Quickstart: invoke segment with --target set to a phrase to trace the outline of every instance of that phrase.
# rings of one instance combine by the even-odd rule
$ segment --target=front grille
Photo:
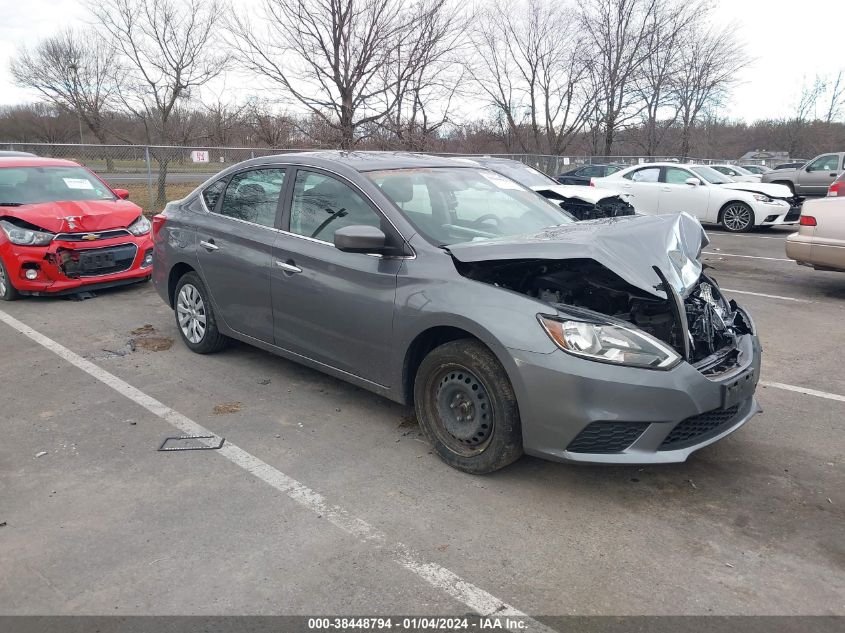
[[[129,231],[125,229],[114,229],[110,230],[75,233],[61,233],[56,235],[54,239],[59,241],[76,242],[96,241],[131,235]]]
[[[641,435],[649,423],[621,422],[593,422],[580,432],[567,448],[568,451],[582,453],[618,453],[624,451]]]
[[[792,207],[786,216],[785,215],[784,221],[795,221],[799,220],[801,213],[802,208],[799,206],[797,207]]]
[[[125,271],[130,269],[136,257],[138,250],[136,244],[126,244],[117,246],[94,249],[58,249],[57,254],[60,260],[60,267],[64,274],[71,278],[102,276]]]
[[[658,450],[674,450],[687,447],[705,440],[716,435],[733,424],[738,412],[740,404],[724,409],[717,409],[685,419],[676,425],[663,441]]]

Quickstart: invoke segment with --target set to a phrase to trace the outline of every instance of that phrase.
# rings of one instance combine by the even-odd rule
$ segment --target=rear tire
[[[220,333],[208,291],[197,273],[191,272],[182,276],[177,284],[174,296],[174,313],[176,317],[177,328],[183,341],[188,348],[197,353],[204,354],[214,353],[220,351],[226,347],[229,341],[228,337]]]
[[[13,286],[2,259],[0,259],[0,300],[7,301],[13,301],[18,299],[20,295],[16,288]]]
[[[753,229],[755,225],[755,215],[750,206],[742,202],[735,201],[727,204],[722,211],[720,223],[723,228],[728,231],[734,233],[738,233],[747,232]]]
[[[487,474],[511,464],[523,454],[521,426],[516,398],[511,384],[504,369],[489,349],[479,342],[471,339],[462,339],[443,344],[430,352],[423,360],[417,372],[414,387],[415,411],[421,427],[441,459],[454,468],[472,474]]]

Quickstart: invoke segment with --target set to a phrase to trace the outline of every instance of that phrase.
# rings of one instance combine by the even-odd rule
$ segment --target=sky
[[[845,68],[845,57],[841,53],[842,22],[840,12],[834,8],[840,0],[713,0],[717,6],[715,15],[718,23],[725,26],[735,26],[753,63],[736,76],[739,82],[721,115],[750,122],[759,119],[786,117],[793,111],[803,84],[811,83],[816,74],[830,76]],[[68,26],[84,26],[91,17],[82,0],[0,0],[0,106],[37,100],[35,92],[16,87],[9,71],[9,62],[21,46],[32,46],[42,38]],[[468,117],[482,113],[465,112]],[[236,3],[250,0],[231,0]]]

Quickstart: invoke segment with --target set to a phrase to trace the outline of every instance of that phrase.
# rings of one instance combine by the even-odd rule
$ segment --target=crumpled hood
[[[550,191],[564,198],[573,198],[596,205],[601,200],[618,196],[623,198],[627,195],[622,193],[608,190],[604,190],[593,187],[577,185],[541,185],[530,187],[534,191],[540,193],[544,191]]]
[[[700,255],[709,240],[699,221],[687,213],[653,216],[625,216],[585,221],[549,228],[534,234],[490,240],[482,240],[451,245],[446,248],[457,261],[466,262],[524,259],[592,259],[618,275],[627,282],[660,298],[666,298],[666,293],[656,288],[661,282],[652,267],[657,266],[680,295],[684,297],[690,292],[700,277],[702,270]]]
[[[18,207],[0,207],[0,216],[14,217],[51,232],[85,232],[127,227],[141,215],[142,209],[134,203],[124,200],[90,200],[88,201],[64,201],[29,204]]]
[[[735,182],[717,185],[724,188],[746,191],[754,193],[761,193],[772,198],[781,199],[786,199],[790,198],[794,195],[788,187],[783,185],[768,183]]]

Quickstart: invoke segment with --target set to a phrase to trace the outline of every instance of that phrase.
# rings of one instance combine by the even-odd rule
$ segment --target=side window
[[[608,176],[615,173],[621,169],[622,169],[622,167],[615,165],[610,165],[612,166],[607,166],[605,169],[605,176]]]
[[[584,177],[592,177],[601,176],[601,168],[593,166],[586,166],[579,170],[578,175]]]
[[[659,181],[660,171],[660,167],[647,167],[628,173],[624,177],[635,182],[656,183]]]
[[[278,201],[284,183],[285,169],[257,169],[236,174],[231,179],[225,191],[219,212],[222,215],[272,228],[275,224]]]
[[[726,175],[731,176],[735,175],[735,172],[731,169],[727,167],[716,165],[718,166],[713,166],[713,168],[721,173]]]
[[[363,197],[347,185],[334,178],[321,173],[299,170],[296,177],[290,214],[290,232],[332,243],[335,231],[345,226],[362,225],[381,227],[381,216],[366,202]]]
[[[838,171],[839,157],[836,155],[827,155],[819,158],[812,162],[808,167],[808,171],[829,171],[833,172]]]
[[[206,206],[209,211],[214,211],[218,199],[224,190],[225,189],[227,178],[218,180],[207,187],[203,190],[202,195]]]
[[[695,177],[691,173],[683,169],[672,167],[667,167],[665,174],[665,182],[668,184],[684,184],[688,178]]]

